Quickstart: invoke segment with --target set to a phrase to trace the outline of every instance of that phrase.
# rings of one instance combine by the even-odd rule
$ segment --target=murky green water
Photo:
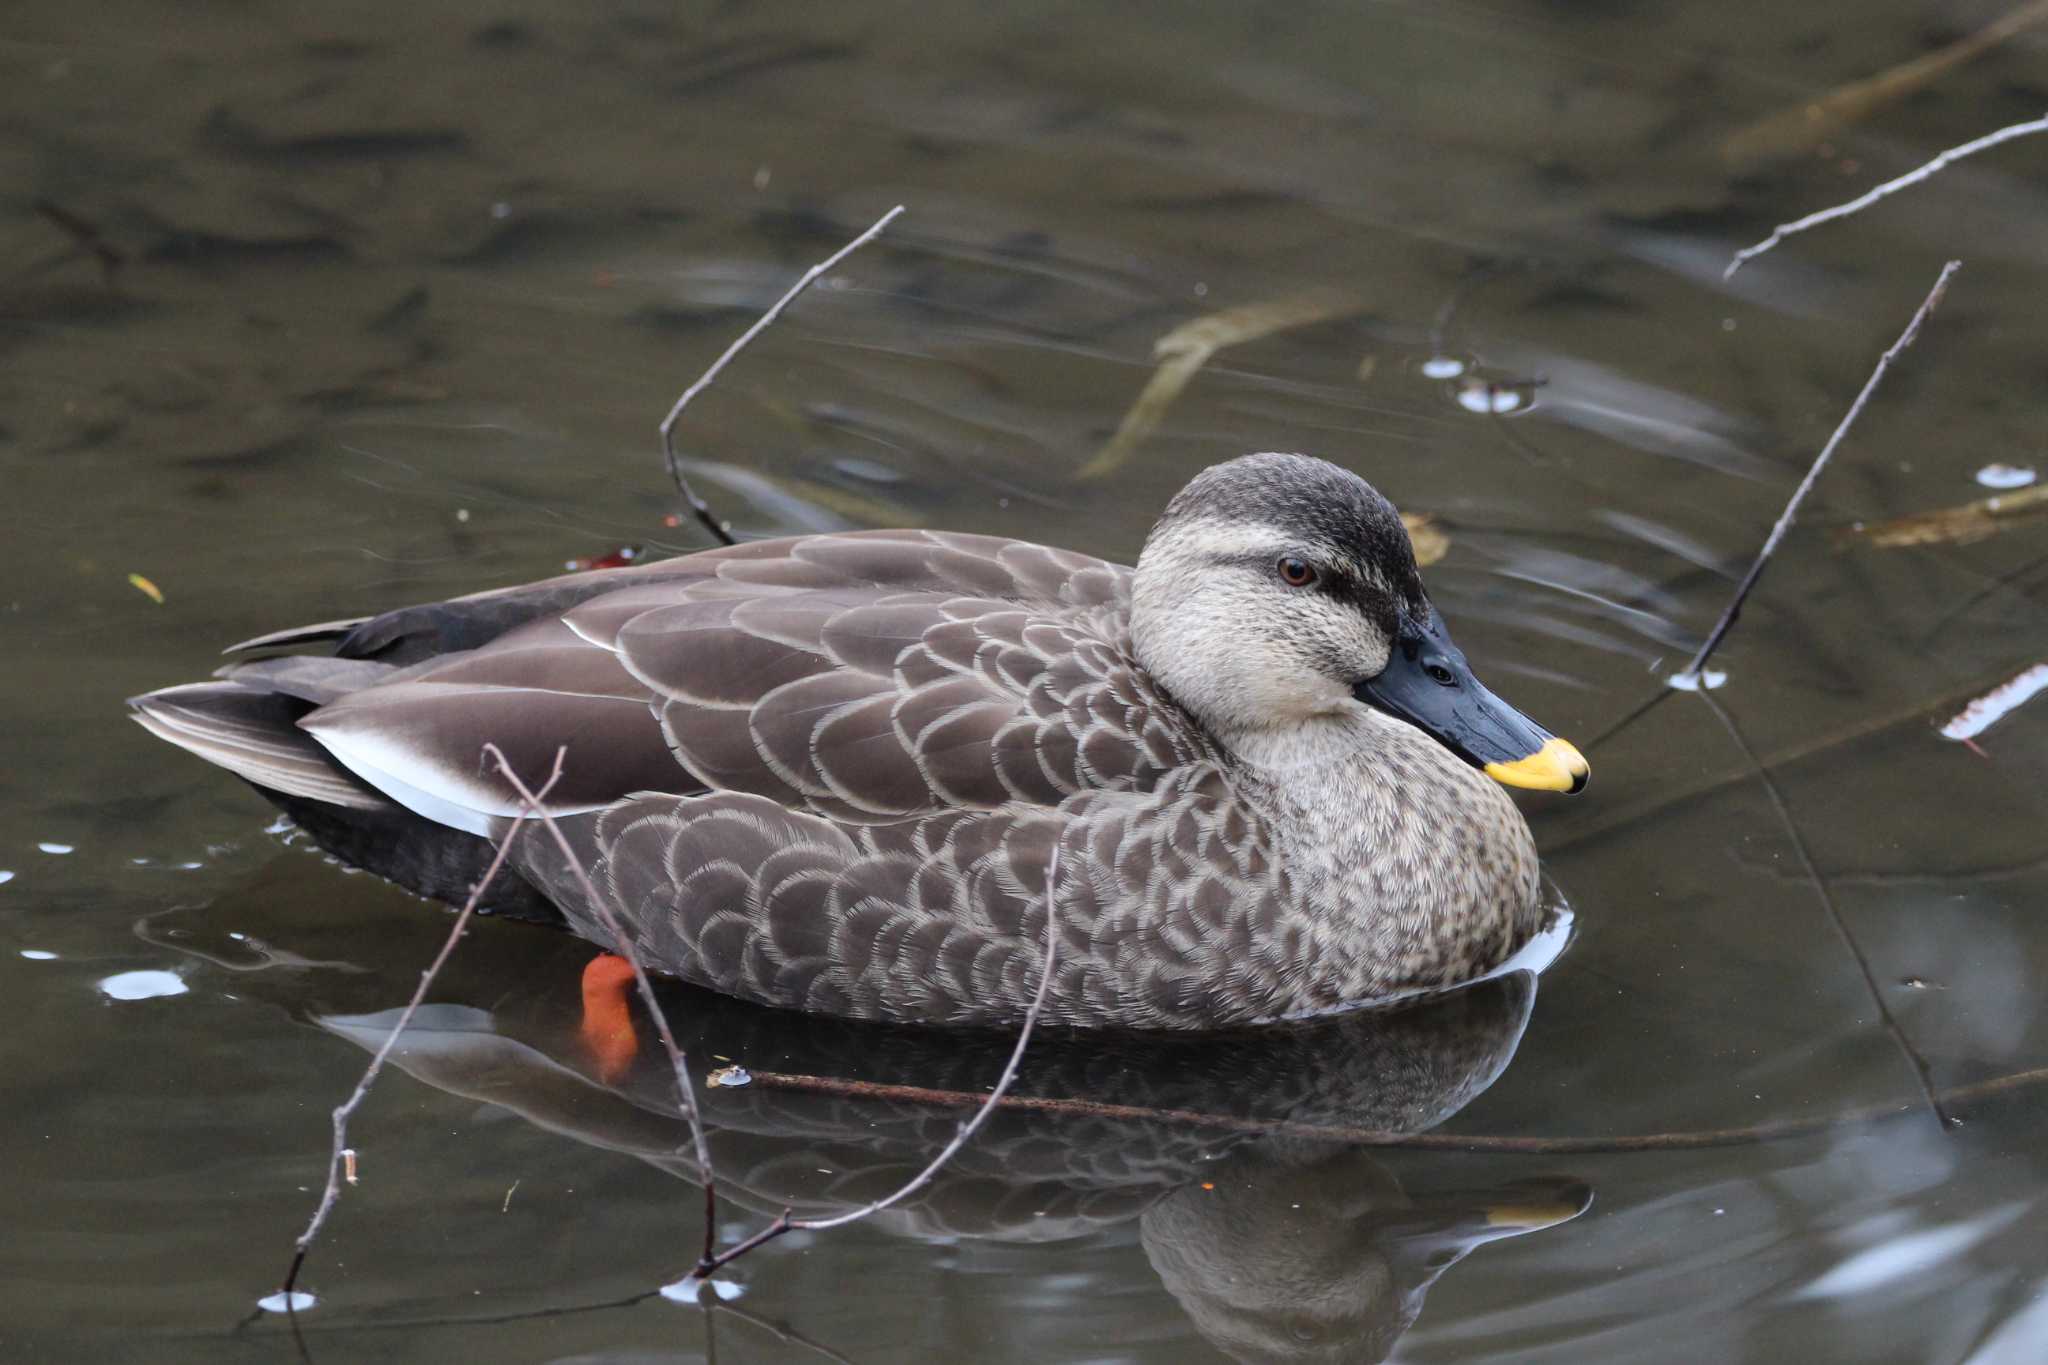
[[[1537,990],[1506,980],[1434,1009],[1213,1051],[1046,1045],[1026,1065],[1027,1092],[1219,1114],[1237,1125],[1005,1114],[931,1192],[865,1225],[775,1243],[729,1272],[742,1294],[710,1312],[654,1295],[692,1262],[699,1200],[653,1063],[605,1079],[576,1031],[583,944],[520,925],[485,923],[461,947],[424,1023],[355,1121],[360,1168],[309,1268],[304,1344],[314,1360],[1003,1360],[2032,1361],[2048,1350],[2042,1089],[1981,1083],[2048,1064],[2044,711],[2020,712],[1965,751],[1932,727],[2048,650],[2039,522],[1966,547],[1838,549],[1831,527],[1969,501],[1984,464],[2048,465],[2038,420],[2048,217],[2039,143],[2019,143],[1719,280],[1730,250],[1959,141],[2048,108],[2045,40],[2022,38],[1789,162],[1731,171],[1719,140],[1769,111],[1910,58],[1995,16],[1995,5],[1150,7],[614,6],[75,6],[23,0],[0,19],[0,654],[0,991],[11,1023],[0,1046],[0,1354],[15,1360],[260,1360],[293,1350],[281,1318],[244,1321],[281,1273],[323,1177],[328,1117],[446,929],[444,915],[286,843],[257,797],[125,722],[123,696],[205,674],[219,646],[262,630],[541,576],[628,544],[682,550],[652,435],[666,403],[793,277],[898,201],[910,212],[750,350],[684,424],[699,480],[746,532],[905,523],[1007,533],[1128,557],[1166,495],[1201,465],[1253,448],[1309,449],[1347,463],[1451,536],[1432,591],[1494,687],[1561,733],[1589,740],[1647,697],[1704,632],[1797,477],[1948,255],[1967,262],[1942,313],[1878,395],[1722,653],[1722,704],[1772,772],[1825,895],[1743,752],[1697,698],[1676,696],[1599,749],[1586,796],[1526,803],[1577,937]],[[881,1194],[947,1140],[960,1112],[761,1085],[710,1097],[731,1240],[789,1204],[825,1211]],[[680,993],[671,1009],[699,1061],[976,1091],[994,1079],[1002,1048],[823,1028]],[[1220,352],[1115,475],[1076,481],[1149,376],[1153,341],[1206,311],[1341,290],[1358,310]],[[1367,1148],[1246,1129],[1245,1119],[1570,1142],[1548,1151]],[[1535,401],[1507,417],[1472,412],[1424,363],[1449,357]],[[1835,916],[1909,1040],[1961,1122],[1936,1123]],[[1754,1127],[1721,1145],[1603,1152],[1606,1138]]]

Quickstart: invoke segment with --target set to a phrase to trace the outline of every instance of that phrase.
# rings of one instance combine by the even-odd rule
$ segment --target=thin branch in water
[[[1946,150],[1916,169],[1877,186],[1855,199],[1778,226],[1766,239],[1736,252],[1724,271],[1723,280],[1730,279],[1748,261],[1774,248],[1787,237],[1854,214],[1897,192],[1922,182],[1958,160],[2022,136],[2048,132],[2048,115],[2038,119],[2009,126],[1966,143]]]
[[[1039,986],[1023,1018],[1017,1041],[993,1090],[980,1100],[979,1107],[948,1144],[917,1174],[890,1194],[851,1211],[827,1217],[794,1219],[787,1208],[762,1230],[719,1255],[705,1257],[692,1274],[699,1281],[762,1245],[793,1230],[824,1231],[849,1224],[887,1209],[927,1186],[972,1138],[990,1115],[1004,1104],[1041,1013],[1055,973],[1057,954],[1057,885],[1061,848],[1056,840],[1048,864],[1046,878],[1046,931]]]
[[[674,485],[689,504],[698,521],[722,543],[729,546],[737,543],[729,524],[717,518],[708,504],[696,494],[682,471],[673,438],[673,429],[688,404],[711,384],[740,351],[778,318],[785,308],[813,282],[879,235],[905,208],[897,204],[863,233],[824,261],[812,266],[787,292],[722,353],[704,373],[681,394],[658,427],[665,464]]]
[[[1007,1096],[998,1106],[1007,1110],[1095,1120],[1146,1122],[1195,1127],[1245,1135],[1416,1150],[1528,1156],[1601,1155],[1700,1150],[1783,1141],[1843,1127],[1887,1120],[1920,1111],[1920,1101],[1889,1100],[1818,1115],[1805,1115],[1733,1127],[1619,1135],[1508,1135],[1394,1131],[1114,1103],[1069,1097]],[[966,1092],[830,1077],[753,1070],[754,1085],[872,1101],[964,1108],[985,1103],[987,1096]],[[2048,1085],[2048,1068],[2035,1068],[1936,1092],[1944,1109]]]
[[[106,283],[111,283],[116,272],[126,261],[126,257],[109,243],[93,223],[47,198],[38,198],[32,204],[33,210],[71,237],[78,246],[96,259]]]
[[[510,765],[502,751],[494,744],[487,743],[482,751],[522,799],[522,816],[529,813],[540,820],[566,861],[587,902],[613,941],[613,951],[626,960],[633,973],[638,991],[672,1067],[684,1117],[689,1127],[704,1192],[703,1260],[710,1260],[715,1248],[716,1220],[716,1182],[706,1133],[687,1063],[656,997],[653,984],[639,956],[608,902],[599,895],[582,863],[555,820],[539,803],[546,790],[531,791]]]
[[[1922,1095],[1938,1123],[1946,1127],[1955,1122],[1943,1106],[1935,1090],[1929,1064],[1912,1042],[1890,1009],[1866,954],[1854,935],[1824,876],[1820,871],[1773,775],[1759,760],[1730,715],[1704,689],[1698,693],[1748,761],[1764,787],[1792,843],[1803,870],[1826,911],[1833,926],[1857,966],[1880,1019],[1909,1064],[1920,1087]]]
[[[347,1140],[347,1122],[363,1101],[398,1040],[415,1015],[437,975],[451,955],[486,892],[507,859],[524,826],[526,811],[515,816],[486,870],[459,911],[440,951],[421,975],[420,982],[392,1028],[372,1058],[351,1095],[332,1112],[332,1147],[325,1189],[312,1218],[296,1242],[294,1255],[280,1290],[287,1312],[295,1318],[295,1286],[307,1256],[337,1201],[352,1152]],[[531,800],[533,809],[562,776],[563,752],[558,750],[553,771]]]
[[[1798,510],[1840,443],[1856,421],[1892,363],[1915,340],[1922,325],[1939,304],[1961,262],[1955,259],[1947,263],[1901,335],[1880,357],[1868,380],[1802,479],[1712,631],[1678,677],[1699,684],[1701,670],[1736,621],[1747,598],[1796,517]]]

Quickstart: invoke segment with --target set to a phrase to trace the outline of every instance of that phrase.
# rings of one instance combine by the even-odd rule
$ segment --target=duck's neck
[[[1265,818],[1312,933],[1326,934],[1357,997],[1463,981],[1496,965],[1532,934],[1540,917],[1536,852],[1526,823],[1502,788],[1413,727],[1361,707],[1288,729],[1230,737],[1245,797]]]

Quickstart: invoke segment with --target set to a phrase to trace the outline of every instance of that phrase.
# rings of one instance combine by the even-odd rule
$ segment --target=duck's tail
[[[489,840],[426,820],[385,797],[350,774],[297,722],[311,710],[388,675],[391,665],[339,658],[287,656],[231,666],[213,681],[169,687],[130,698],[131,717],[152,734],[244,779],[281,810],[323,849],[346,864],[374,873],[423,896],[453,904],[464,902],[490,862],[494,849]],[[559,912],[509,866],[501,869],[483,903],[485,910],[524,918],[559,921]]]

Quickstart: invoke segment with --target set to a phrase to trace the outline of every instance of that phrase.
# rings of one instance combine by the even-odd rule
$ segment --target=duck
[[[1590,776],[1584,756],[1483,686],[1425,592],[1408,532],[1394,506],[1358,474],[1310,455],[1264,451],[1205,468],[1168,501],[1132,566],[1022,540],[939,530],[862,530],[766,539],[266,634],[236,645],[214,678],[132,697],[130,714],[149,732],[245,779],[328,854],[435,901],[462,904],[527,806],[482,752],[491,744],[534,785],[561,763],[541,805],[555,836],[517,839],[482,906],[515,918],[550,921],[613,950],[612,921],[649,968],[766,1006],[895,1023],[1016,1028],[1035,1006],[1047,1025],[1136,1030],[1221,1030],[1299,1020],[1472,980],[1500,967],[1540,928],[1545,912],[1533,835],[1507,788],[1578,792]]]

